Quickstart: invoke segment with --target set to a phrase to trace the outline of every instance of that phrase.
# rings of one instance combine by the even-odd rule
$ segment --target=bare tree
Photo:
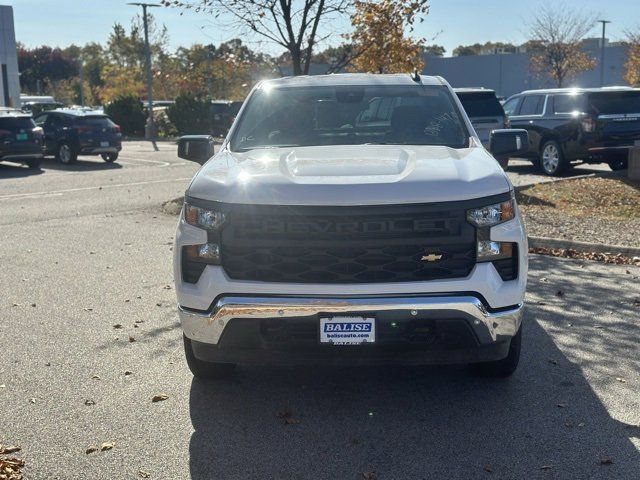
[[[551,77],[558,87],[562,87],[566,81],[581,72],[589,70],[595,67],[595,60],[585,53],[582,47],[582,40],[593,28],[596,18],[593,14],[577,12],[566,7],[546,5],[541,8],[534,17],[530,25],[530,41],[535,43],[537,47],[530,57],[531,68],[535,73]]]
[[[345,13],[352,3],[348,0],[183,0],[161,0],[165,6],[175,6],[209,14],[217,18],[221,15],[233,19],[239,29],[251,32],[285,48],[291,57],[294,75],[308,74],[314,47],[324,39],[319,32],[320,23],[328,20],[333,16]]]

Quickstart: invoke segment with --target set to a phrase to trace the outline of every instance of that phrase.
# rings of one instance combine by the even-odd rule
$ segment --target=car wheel
[[[33,158],[25,161],[25,162],[29,169],[39,169],[41,164],[42,159],[40,158]]]
[[[64,164],[70,164],[74,163],[77,159],[77,153],[73,149],[68,143],[61,143],[58,147],[56,154],[57,160]]]
[[[505,378],[511,376],[515,371],[519,363],[521,350],[522,328],[521,326],[517,333],[511,340],[508,356],[503,359],[495,361],[479,363],[472,365],[473,372],[481,376],[496,378]]]
[[[118,154],[117,152],[115,153],[105,153],[101,154],[102,159],[106,162],[111,163],[118,159]]]
[[[609,165],[612,171],[615,171],[624,170],[628,168],[628,159],[619,159],[609,163]]]
[[[195,377],[201,379],[210,379],[223,378],[229,376],[234,372],[236,365],[227,363],[220,363],[208,362],[200,360],[195,357],[190,339],[183,335],[185,355],[188,367]]]
[[[555,140],[551,140],[544,143],[540,153],[540,161],[539,163],[542,170],[546,174],[552,176],[556,176],[563,172],[568,166],[560,145]]]

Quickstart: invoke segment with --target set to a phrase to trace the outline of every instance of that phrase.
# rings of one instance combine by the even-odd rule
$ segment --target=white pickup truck
[[[442,78],[413,75],[344,74],[324,76],[285,78],[260,82],[250,93],[221,148],[214,156],[213,139],[205,135],[180,138],[178,156],[204,164],[189,184],[178,226],[174,251],[174,273],[187,362],[194,376],[209,378],[229,373],[238,364],[411,364],[470,363],[483,375],[509,377],[517,367],[521,345],[521,319],[527,274],[527,240],[509,179],[493,157],[522,153],[529,145],[526,130],[494,130],[488,151],[482,145],[451,87]]]

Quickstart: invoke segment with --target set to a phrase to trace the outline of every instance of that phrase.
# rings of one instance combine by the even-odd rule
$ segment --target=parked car
[[[571,166],[571,162],[577,160],[588,163],[607,162],[612,170],[627,169],[628,149],[640,140],[640,90],[627,87],[603,88],[570,88],[526,91],[509,98],[504,107],[513,127],[525,129],[529,132],[530,148],[526,155],[548,175],[558,175]]]
[[[213,131],[212,134],[215,135],[225,136],[232,124],[242,105],[242,102],[226,100],[213,100],[211,103],[211,110]]]
[[[174,247],[174,275],[187,362],[195,377],[213,377],[230,372],[237,363],[284,364],[474,363],[479,373],[508,377],[517,367],[521,346],[521,317],[527,274],[527,240],[509,179],[480,140],[450,86],[438,76],[345,74],[265,80],[254,88],[215,157],[212,136],[185,136],[179,140],[178,155],[203,164],[187,189]],[[527,131],[498,129],[493,131],[488,145],[494,155],[518,154],[527,147]]]
[[[64,104],[58,102],[51,96],[31,96],[22,94],[20,95],[21,109],[24,111],[36,116],[42,112],[59,108],[64,107]]]
[[[35,169],[39,168],[43,154],[43,130],[37,126],[30,115],[15,109],[0,108],[0,161],[7,160],[21,162],[25,164],[30,168]]]
[[[483,145],[488,149],[491,131],[498,129],[509,128],[509,121],[496,95],[494,90],[479,87],[477,88],[460,88],[454,89]],[[509,157],[496,157],[501,166],[506,170],[508,166]]]
[[[45,154],[54,155],[62,164],[69,164],[76,161],[78,155],[99,155],[107,162],[114,162],[118,157],[121,146],[121,136],[120,127],[101,111],[82,109],[58,109],[39,114],[35,119],[36,124],[44,129],[45,141]]]

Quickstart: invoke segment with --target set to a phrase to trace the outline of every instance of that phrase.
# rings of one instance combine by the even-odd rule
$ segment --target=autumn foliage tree
[[[412,33],[414,23],[418,20],[422,21],[421,15],[427,15],[429,8],[428,2],[424,0],[355,0],[354,5],[355,11],[352,15],[351,19],[354,30],[349,38],[353,46],[354,56],[351,62],[351,70],[376,73],[394,73],[421,70],[424,66],[421,53],[425,39],[416,39],[406,35],[407,31]]]
[[[533,73],[551,78],[558,88],[564,86],[567,81],[579,73],[593,69],[597,63],[582,49],[582,40],[592,30],[595,20],[593,16],[570,10],[565,7],[554,7],[548,5],[542,7],[534,18],[530,26],[530,41],[537,46],[530,57],[530,66]]]
[[[627,59],[624,65],[624,80],[629,84],[633,86],[640,86],[640,33],[627,32]]]

